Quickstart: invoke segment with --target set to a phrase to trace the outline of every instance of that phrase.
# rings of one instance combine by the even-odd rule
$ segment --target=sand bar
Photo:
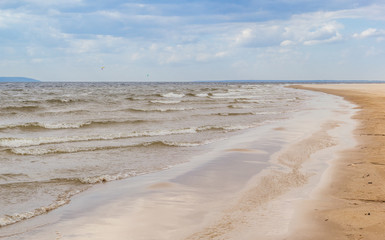
[[[342,156],[334,163],[327,182],[319,193],[318,197],[308,202],[307,209],[304,214],[306,220],[297,225],[297,230],[291,239],[385,239],[385,152],[385,84],[340,84],[338,85],[308,85],[296,86],[299,88],[319,91],[340,96],[357,105],[359,110],[354,118],[358,120],[359,124],[354,133],[358,144],[355,148],[344,152]]]

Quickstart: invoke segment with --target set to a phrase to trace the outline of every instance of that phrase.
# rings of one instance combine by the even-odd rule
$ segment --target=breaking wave
[[[179,100],[168,100],[170,101],[164,100],[152,100],[149,102],[153,103],[168,104],[176,104],[182,102]]]
[[[32,105],[28,106],[11,106],[0,108],[0,111],[13,112],[31,112],[36,111],[42,109],[42,107],[35,105]]]
[[[135,108],[129,108],[124,110],[124,111],[141,112],[171,112],[180,111],[193,110],[196,108],[190,107],[172,107],[170,108],[157,108],[153,109]]]
[[[15,128],[28,130],[29,129],[35,129],[39,128],[44,129],[76,129],[84,127],[89,127],[99,125],[104,125],[125,124],[133,124],[147,122],[149,121],[144,120],[125,120],[121,121],[105,120],[94,120],[90,121],[80,122],[76,122],[70,123],[72,122],[52,123],[34,122],[18,124],[0,125],[0,130],[3,129],[15,129]]]
[[[59,195],[56,200],[47,206],[43,206],[35,209],[34,210],[22,213],[17,213],[10,215],[4,215],[6,216],[0,218],[0,227],[2,227],[16,223],[25,220],[44,214],[49,212],[69,203],[71,197],[81,192],[81,190],[74,190]]]
[[[88,102],[87,100],[83,99],[64,98],[60,98],[56,99],[50,99],[46,100],[47,103],[54,104],[60,104],[77,103],[84,103]]]
[[[240,130],[250,128],[256,126],[254,123],[249,125],[227,125],[221,126],[209,125],[205,126],[195,127],[180,129],[167,130],[149,131],[137,132],[100,135],[76,136],[50,137],[26,138],[0,138],[0,146],[3,147],[12,148],[34,146],[42,145],[47,144],[51,144],[71,142],[93,141],[104,140],[109,140],[122,139],[136,137],[147,137],[160,136],[182,134],[192,134],[204,131],[216,130],[217,131],[227,131]]]
[[[170,92],[166,94],[161,94],[162,97],[169,98],[181,98],[185,96],[185,94],[181,94]]]
[[[82,152],[86,152],[107,150],[120,149],[126,148],[145,147],[150,147],[148,146],[157,147],[194,147],[208,144],[218,140],[209,140],[211,141],[193,142],[188,142],[166,141],[158,141],[146,142],[137,144],[129,145],[106,146],[92,147],[62,147],[60,146],[43,148],[45,147],[24,147],[9,149],[8,151],[14,154],[21,155],[35,155],[58,154],[75,153]]]
[[[251,112],[238,113],[230,112],[225,112],[221,113],[217,113],[213,115],[224,116],[234,116],[249,115],[255,115],[255,113]]]

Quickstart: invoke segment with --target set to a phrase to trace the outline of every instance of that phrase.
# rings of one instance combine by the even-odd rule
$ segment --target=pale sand
[[[358,120],[359,125],[355,132],[355,136],[358,142],[356,147],[345,152],[333,165],[333,170],[329,174],[328,182],[314,199],[307,202],[303,209],[303,214],[296,226],[296,230],[290,239],[385,239],[385,130],[385,84],[341,84],[339,85],[310,85],[294,86],[297,88],[314,90],[341,96],[347,100],[359,106],[359,111],[354,118]]]

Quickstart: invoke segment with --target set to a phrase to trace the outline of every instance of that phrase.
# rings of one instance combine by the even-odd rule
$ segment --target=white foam
[[[120,173],[115,175],[110,175],[106,174],[101,176],[87,177],[79,178],[80,182],[87,184],[94,184],[107,182],[119,180],[127,178],[133,176],[134,176],[137,174],[134,172],[130,173],[126,173],[124,174]]]
[[[166,94],[162,94],[162,97],[171,98],[181,98],[185,96],[185,94],[179,94],[171,92],[170,92]]]
[[[274,115],[277,114],[282,114],[282,112],[276,112],[274,111],[270,112],[266,111],[262,111],[260,112],[256,112],[253,114],[257,115],[261,115],[274,114]]]
[[[85,125],[90,124],[88,123],[39,123],[39,127],[40,126],[44,128],[51,129],[62,129],[75,128],[79,128]]]
[[[174,129],[168,130],[148,131],[139,132],[123,133],[111,134],[101,135],[71,136],[57,137],[49,137],[27,138],[4,138],[0,139],[0,146],[12,148],[19,147],[37,146],[37,145],[57,143],[74,142],[96,140],[110,140],[126,138],[137,137],[141,137],[160,136],[178,134],[196,133],[198,129],[194,128],[185,128],[183,129]]]
[[[216,139],[208,140],[201,142],[174,142],[164,141],[163,143],[170,146],[183,147],[193,147],[205,145],[218,141],[223,140],[223,138],[221,139]]]
[[[23,127],[39,127],[49,129],[62,129],[75,128],[79,128],[88,123],[54,123],[34,122],[29,122],[31,123],[12,124],[4,125],[0,125],[0,129],[12,128]]]
[[[161,108],[149,110],[150,111],[166,112],[173,111],[181,111],[190,110],[194,110],[194,108],[190,107],[175,107],[173,108]]]
[[[230,92],[228,93],[215,93],[211,94],[210,98],[219,99],[252,99],[258,97],[254,95],[244,95],[244,93],[238,92]]]
[[[5,215],[4,217],[0,218],[0,227],[2,227],[19,222],[23,220],[29,219],[49,212],[62,206],[69,203],[71,197],[81,192],[81,190],[75,190],[68,192],[65,194],[59,195],[57,199],[49,205],[40,207],[28,212],[21,213],[17,213],[10,215]]]
[[[213,140],[208,140],[200,142],[187,142],[165,141],[158,141],[146,142],[137,144],[129,145],[106,145],[95,147],[75,147],[61,146],[59,145],[54,147],[50,146],[38,146],[22,147],[11,149],[10,151],[15,154],[20,155],[40,155],[53,154],[57,153],[58,154],[83,152],[92,151],[96,151],[117,149],[135,147],[145,147],[149,146],[153,144],[162,144],[166,146],[177,147],[192,147],[204,145],[221,140],[222,139],[211,139]]]
[[[172,101],[158,100],[153,100],[149,102],[155,103],[168,104],[176,104],[182,102],[180,101],[174,101],[176,100]]]

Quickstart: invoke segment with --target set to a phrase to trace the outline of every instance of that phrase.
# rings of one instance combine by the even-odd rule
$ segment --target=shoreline
[[[385,177],[385,141],[385,131],[383,103],[385,96],[385,84],[344,84],[342,85],[311,85],[291,86],[295,88],[322,92],[342,97],[346,100],[357,105],[359,110],[353,118],[360,123],[354,132],[355,137],[358,144],[355,148],[343,152],[333,164],[327,183],[319,189],[320,194],[306,203],[303,208],[302,221],[307,221],[306,225],[299,224],[295,227],[296,231],[289,239],[379,239],[385,238],[385,211],[383,207],[385,200],[385,187],[382,182]]]

